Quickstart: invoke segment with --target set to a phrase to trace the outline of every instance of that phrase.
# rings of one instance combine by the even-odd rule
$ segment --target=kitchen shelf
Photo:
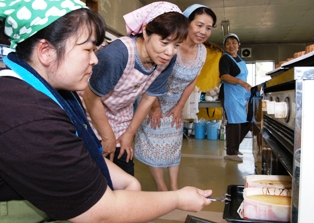
[[[282,64],[281,67],[285,68],[289,68],[289,69],[293,67],[300,66],[313,66],[314,64],[313,60],[314,56],[314,52],[310,52],[310,53],[305,54],[299,57],[293,59],[289,61]]]
[[[313,66],[314,64],[314,52],[310,52],[297,58],[295,58],[282,64],[281,67],[279,67],[265,74],[268,76],[268,75],[273,77],[278,75],[291,68],[301,66]]]
[[[199,103],[199,108],[217,108],[222,107],[221,102],[219,101],[202,101],[200,102]]]

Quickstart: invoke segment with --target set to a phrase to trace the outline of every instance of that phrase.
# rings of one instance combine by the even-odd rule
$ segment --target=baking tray
[[[189,215],[187,215],[187,216],[184,223],[217,223],[215,222],[201,218],[195,216]]]
[[[272,221],[259,220],[247,219],[242,219],[237,212],[237,211],[241,204],[243,200],[243,195],[244,185],[229,185],[227,189],[227,193],[232,196],[231,197],[231,202],[225,204],[224,213],[223,212],[223,217],[227,222],[234,223],[244,222],[245,223],[284,223],[286,222]]]

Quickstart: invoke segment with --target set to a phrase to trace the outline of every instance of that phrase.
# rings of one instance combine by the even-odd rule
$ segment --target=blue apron
[[[247,112],[246,108],[247,104],[247,99],[248,99],[250,95],[250,91],[248,91],[239,84],[230,84],[226,82],[222,82],[224,83],[224,108],[227,114],[227,119],[228,123],[233,124],[246,123],[247,121]],[[231,55],[227,54],[232,60],[236,63],[240,70],[240,73],[235,77],[245,81],[243,82],[247,82],[247,78],[248,72],[246,65],[246,63],[242,60],[238,63]]]

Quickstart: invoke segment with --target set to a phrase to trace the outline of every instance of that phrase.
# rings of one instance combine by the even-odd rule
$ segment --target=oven
[[[292,175],[292,168],[294,150],[295,122],[296,99],[295,94],[295,90],[285,90],[281,91],[277,91],[265,92],[263,103],[266,103],[267,110],[263,113],[263,129],[262,133],[263,139],[263,149],[262,162],[263,160],[262,174],[280,175],[287,174]]]
[[[277,72],[272,73],[272,78],[260,86],[262,94],[261,100],[255,100],[254,105],[253,134],[256,129],[253,139],[253,154],[256,149],[259,153],[256,159],[257,172],[261,174],[276,175],[290,175],[292,178],[292,199],[291,222],[296,223],[310,222],[313,217],[311,213],[311,202],[314,198],[313,192],[314,180],[313,182],[314,160],[314,128],[314,101],[312,98],[314,95],[314,66],[290,66]]]

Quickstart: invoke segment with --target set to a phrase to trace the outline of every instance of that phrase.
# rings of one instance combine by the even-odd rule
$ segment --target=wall
[[[98,11],[100,15],[104,18],[108,27],[108,30],[112,33],[118,35],[125,35],[126,33],[125,23],[123,17],[123,15],[143,6],[138,0],[98,0]]]
[[[244,59],[247,61],[266,60],[271,60],[275,62],[275,64],[277,64],[281,61],[285,61],[289,58],[293,58],[294,54],[294,53],[305,50],[306,44],[298,43],[288,43],[284,44],[266,44],[246,45],[244,44],[240,46],[239,52],[239,56],[241,52],[241,48],[251,48],[252,50],[251,58]]]
[[[104,18],[106,22],[108,27],[108,31],[118,36],[126,34],[125,24],[123,19],[123,15],[127,13],[143,6],[139,0],[98,0],[98,11],[100,15]],[[297,44],[290,43],[286,44],[271,44],[241,45],[239,51],[239,56],[241,52],[241,48],[252,48],[252,57],[244,60],[250,61],[263,60],[273,60],[277,65],[280,61],[284,61],[289,58],[293,57],[293,53],[305,50],[306,44]]]

